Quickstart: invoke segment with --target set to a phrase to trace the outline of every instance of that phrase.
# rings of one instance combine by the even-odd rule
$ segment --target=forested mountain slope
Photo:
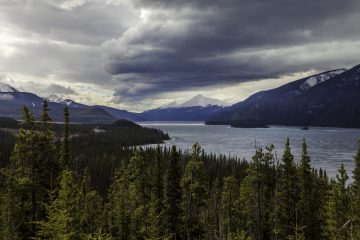
[[[360,65],[348,70],[341,69],[326,72],[298,80],[274,89],[257,93],[251,96],[247,99],[234,105],[211,117],[207,121],[208,124],[233,124],[242,127],[246,127],[249,122],[255,125],[284,125],[307,126],[346,127],[360,127],[360,105],[355,103],[360,102]]]

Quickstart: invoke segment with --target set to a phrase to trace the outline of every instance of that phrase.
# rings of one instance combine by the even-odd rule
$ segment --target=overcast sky
[[[54,94],[90,104],[104,104],[135,111],[139,111],[161,105],[174,100],[181,100],[199,94],[217,98],[233,103],[241,100],[258,91],[271,88],[314,73],[336,68],[351,67],[360,63],[360,1],[355,0],[163,0],[0,0],[0,81],[11,84],[25,91],[35,92],[43,96]]]

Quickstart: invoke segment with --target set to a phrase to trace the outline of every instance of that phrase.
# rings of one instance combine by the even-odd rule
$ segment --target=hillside
[[[234,125],[238,127],[247,127],[250,122],[254,127],[268,125],[313,126],[336,127],[360,127],[360,106],[357,104],[360,100],[360,65],[349,70],[341,69],[329,71],[295,81],[274,89],[257,93],[251,96],[247,99],[231,106],[223,111],[210,117],[206,122],[208,124],[227,124]]]
[[[71,116],[71,121],[75,123],[111,123],[118,119],[125,119],[133,121],[139,121],[143,119],[139,114],[104,106],[92,106],[79,103],[72,100],[59,98],[53,95],[45,99],[49,102],[50,115],[54,121],[62,121],[63,117],[63,110],[65,106],[68,106]],[[30,111],[34,112],[35,116],[39,119],[42,109],[44,98],[29,92],[20,92],[11,86],[4,84],[0,84],[0,116],[13,118],[18,120],[22,118],[21,110],[24,106],[28,107]]]

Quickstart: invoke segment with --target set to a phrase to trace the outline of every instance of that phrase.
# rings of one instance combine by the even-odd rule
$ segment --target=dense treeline
[[[0,115],[0,128],[4,128],[15,129],[19,127],[19,125],[18,121],[15,120],[11,118],[5,117],[1,117]]]
[[[106,132],[106,138],[108,139],[116,137],[118,133],[127,138],[125,139],[121,138],[117,138],[117,141],[121,141],[121,144],[128,145],[128,146],[135,145],[141,145],[151,143],[160,143],[164,140],[169,140],[169,135],[157,129],[146,128],[139,125],[133,122],[123,119],[119,119],[113,123],[83,124],[69,124],[69,130],[72,135],[85,135],[89,134]],[[0,129],[17,129],[21,128],[21,122],[7,117],[0,117]],[[52,130],[56,136],[61,136],[63,131],[63,123],[52,123]],[[39,124],[34,126],[36,130],[42,130]],[[142,135],[142,137],[138,136]]]
[[[64,111],[63,137],[59,140],[52,131],[47,106],[45,102],[41,123],[35,123],[32,113],[24,109],[24,120],[15,140],[15,144],[7,165],[1,169],[0,202],[0,239],[168,239],[304,239],[360,239],[360,146],[355,158],[355,168],[353,172],[353,181],[349,184],[347,174],[342,164],[335,179],[329,179],[325,171],[312,169],[305,139],[302,144],[302,158],[295,162],[288,139],[285,144],[285,150],[280,160],[275,158],[273,145],[263,149],[259,148],[249,163],[238,159],[205,154],[199,145],[195,144],[190,152],[182,152],[175,148],[151,148],[129,147],[121,138],[121,131],[110,135],[101,133],[85,137],[71,135],[68,110]],[[0,147],[1,153],[9,147]]]
[[[0,130],[0,167],[4,167],[10,158],[11,153],[13,149],[15,141],[15,138],[13,134],[9,132]]]

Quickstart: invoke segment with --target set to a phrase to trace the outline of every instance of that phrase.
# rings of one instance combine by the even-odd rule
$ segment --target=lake
[[[171,139],[163,145],[170,146],[175,145],[179,148],[184,149],[190,149],[193,144],[197,142],[202,146],[205,151],[220,154],[233,155],[250,160],[255,151],[255,145],[258,147],[264,147],[274,143],[277,158],[281,159],[284,143],[289,136],[293,154],[298,162],[300,158],[302,140],[304,137],[308,145],[308,152],[311,157],[312,165],[316,168],[321,168],[326,169],[329,176],[335,176],[338,168],[343,162],[350,176],[354,166],[353,157],[356,153],[358,140],[360,139],[360,129],[326,128],[312,127],[308,130],[300,130],[300,128],[294,127],[270,126],[270,128],[232,128],[228,126],[219,126],[205,125],[201,122],[144,122],[140,123],[143,126],[161,129],[170,135]]]

